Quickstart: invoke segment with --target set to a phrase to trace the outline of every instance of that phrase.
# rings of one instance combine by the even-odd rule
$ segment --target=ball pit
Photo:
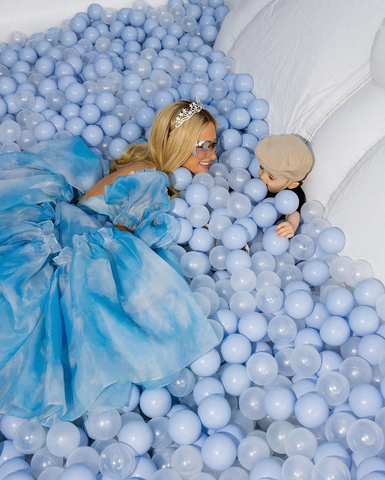
[[[94,4],[61,26],[27,39],[21,32],[13,34],[10,45],[0,44],[0,153],[24,151],[40,141],[79,135],[96,154],[116,159],[131,142],[146,140],[156,112],[173,101],[198,95],[218,121],[219,163],[212,164],[208,174],[193,175],[182,167],[171,174],[171,183],[180,193],[171,210],[180,223],[179,239],[171,249],[179,258],[183,272],[204,312],[208,315],[221,344],[183,370],[179,378],[165,388],[147,391],[135,386],[123,409],[100,408],[74,423],[60,422],[48,430],[33,421],[4,415],[0,422],[0,479],[124,480],[130,478],[148,480],[218,480],[367,479],[385,478],[384,444],[385,338],[382,323],[385,319],[385,293],[383,285],[373,278],[369,264],[338,256],[346,241],[343,232],[322,218],[323,208],[317,201],[308,202],[301,208],[302,224],[293,239],[278,238],[274,231],[276,220],[297,208],[297,199],[288,191],[266,200],[266,186],[258,177],[258,163],[253,153],[254,146],[268,133],[268,104],[251,93],[254,84],[251,75],[234,73],[235,63],[212,46],[228,9],[222,0],[169,0],[167,5],[152,10],[144,0],[136,0],[131,8],[113,9]]]

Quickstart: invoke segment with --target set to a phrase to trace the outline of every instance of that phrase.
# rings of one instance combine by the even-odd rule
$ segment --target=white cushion
[[[265,6],[272,2],[272,0],[228,0],[224,3],[231,9],[231,14],[228,14],[225,18],[215,44],[215,48],[222,51],[227,55],[237,39],[247,28],[250,21],[253,21],[255,15],[259,13]]]
[[[316,133],[311,143],[315,157],[315,164],[312,171],[304,182],[304,189],[308,199],[316,199],[327,207],[333,195],[338,189],[351,169],[358,163],[365,153],[385,135],[385,91],[372,81],[367,84],[331,115],[319,129]]]
[[[248,72],[253,76],[255,83],[254,93],[259,97],[265,98],[271,106],[267,119],[272,133],[298,133],[307,139],[311,138],[319,127],[336,108],[366,83],[370,78],[369,62],[370,52],[374,37],[385,15],[385,2],[381,0],[295,0],[277,0],[266,3],[262,9],[252,10],[250,1],[244,1],[231,11],[225,21],[226,29],[216,42],[214,47],[227,52],[237,63],[236,72]],[[235,44],[228,49],[229,40]],[[238,24],[244,29],[240,34]]]
[[[355,260],[362,259],[371,264],[375,277],[385,283],[385,251],[384,247],[385,229],[385,190],[384,186],[385,172],[385,138],[378,142],[349,173],[338,189],[332,203],[331,201],[325,211],[325,215],[332,225],[340,227],[344,231],[346,238],[346,245],[341,254],[348,256]]]
[[[385,30],[385,20],[376,34],[372,47],[370,59],[370,65],[372,77],[375,82],[380,86],[385,89]]]

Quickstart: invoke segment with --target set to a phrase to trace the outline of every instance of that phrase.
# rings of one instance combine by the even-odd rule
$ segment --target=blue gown
[[[51,425],[59,419],[71,421],[101,405],[120,407],[129,399],[132,382],[150,388],[164,386],[177,378],[179,371],[210,350],[218,343],[217,337],[196,302],[187,283],[179,276],[176,258],[164,248],[171,244],[177,233],[177,221],[167,213],[171,204],[166,192],[168,179],[166,174],[151,169],[120,177],[100,195],[76,205],[81,196],[104,175],[103,160],[94,155],[78,137],[40,143],[27,152],[0,154],[0,412],[25,418],[37,417],[42,424]],[[114,224],[123,224],[135,233],[120,231]]]

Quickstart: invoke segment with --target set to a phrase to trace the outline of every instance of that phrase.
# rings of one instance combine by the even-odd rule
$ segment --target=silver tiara
[[[195,95],[195,102],[190,103],[189,108],[190,109],[185,108],[177,115],[176,119],[175,128],[176,128],[180,127],[183,123],[191,118],[194,114],[198,113],[203,109],[204,109],[203,105],[199,98]]]

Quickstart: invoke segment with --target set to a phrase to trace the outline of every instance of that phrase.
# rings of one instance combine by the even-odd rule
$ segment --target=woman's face
[[[202,173],[207,173],[209,168],[210,163],[216,159],[216,156],[214,148],[214,143],[216,139],[216,129],[213,123],[209,123],[204,127],[199,136],[197,141],[197,145],[195,149],[196,155],[192,152],[190,156],[182,165],[183,167],[188,169],[191,173],[195,174]],[[205,144],[202,142],[209,142]]]

